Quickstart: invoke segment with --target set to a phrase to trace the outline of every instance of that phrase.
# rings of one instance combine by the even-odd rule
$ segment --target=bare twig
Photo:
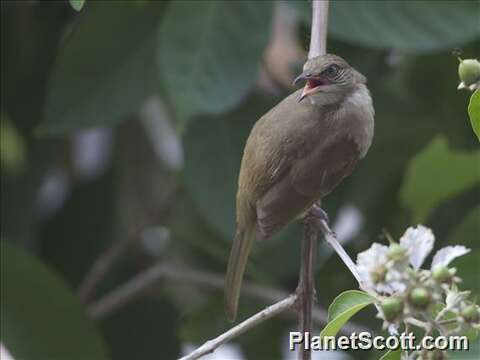
[[[114,265],[126,251],[130,243],[130,236],[122,240],[116,241],[103,253],[99,256],[85,276],[78,290],[78,296],[83,303],[88,303],[91,298],[95,295],[95,291],[98,285]]]
[[[308,57],[309,59],[326,53],[326,43],[328,23],[328,16],[329,0],[312,0],[312,21],[311,34],[309,54]]]
[[[271,318],[294,306],[297,300],[297,294],[292,294],[283,300],[267,307],[263,310],[237,325],[221,335],[205,343],[193,352],[184,357],[180,360],[192,360],[200,358],[202,356],[212,352],[221,345],[238,336],[262,322]]]
[[[312,310],[315,293],[315,263],[317,252],[318,234],[319,230],[315,223],[316,218],[309,213],[304,220],[302,244],[301,245],[301,266],[300,270],[299,283],[296,291],[299,298],[299,310],[298,308],[300,331],[304,334],[312,332]],[[302,345],[304,347],[298,352],[300,360],[307,360],[311,358],[311,352],[307,343],[304,341]]]
[[[140,295],[168,273],[168,265],[161,263],[153,266],[141,273],[135,276],[135,277],[103,297],[88,308],[88,312],[91,317],[97,319],[105,317],[129,302],[133,299]]]
[[[338,241],[335,234],[329,226],[328,222],[323,219],[322,218],[319,222],[320,227],[322,231],[324,238],[332,247],[350,271],[357,281],[361,289],[366,290],[362,282],[361,278],[359,274],[356,266],[350,257],[346,252],[342,246]]]
[[[224,277],[215,273],[188,268],[168,263],[157,263],[141,273],[91,305],[88,310],[91,317],[97,319],[103,318],[136,298],[163,279],[178,282],[190,283],[195,285],[222,291],[224,287]],[[266,286],[245,282],[242,288],[242,292],[255,298],[267,304],[279,302],[289,296],[287,292]],[[326,324],[327,320],[327,314],[325,310],[319,307],[312,308],[312,320],[319,326]],[[341,332],[347,335],[354,332],[358,333],[365,330],[365,328],[354,324],[349,323],[342,328]],[[284,314],[293,317],[295,313],[291,311]]]

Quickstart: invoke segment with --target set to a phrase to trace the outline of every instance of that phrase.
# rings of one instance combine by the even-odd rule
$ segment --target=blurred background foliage
[[[305,59],[310,25],[310,3],[306,1],[251,2],[149,1],[43,1],[1,1],[1,342],[15,359],[171,359],[231,326],[224,317],[221,287],[169,277],[157,282],[126,304],[99,315],[91,311],[98,299],[157,262],[174,264],[180,268],[206,272],[218,283],[224,272],[234,227],[234,198],[241,153],[250,129],[258,118],[293,89],[290,83]],[[375,141],[362,165],[324,203],[336,230],[352,256],[377,241],[384,228],[397,239],[407,226],[422,222],[435,230],[437,248],[449,243],[464,244],[474,251],[456,263],[466,287],[480,295],[480,149],[469,124],[467,109],[469,93],[456,91],[458,62],[451,50],[461,48],[463,58],[480,56],[479,1],[332,1],[330,6],[328,50],[342,56],[367,76],[376,109]],[[276,238],[256,246],[246,274],[252,282],[286,291],[294,290],[297,279],[300,231],[294,224]],[[279,359],[285,356],[285,334],[297,325],[290,319],[273,319],[244,335],[217,358]],[[339,292],[356,286],[353,279],[331,250],[322,245],[316,278],[319,304],[325,308]],[[108,271],[85,296],[85,280],[97,258],[114,258]],[[242,296],[240,318],[267,305],[256,297]],[[380,322],[368,315],[355,317],[357,324],[378,330]],[[341,354],[345,359],[370,358],[369,352]]]

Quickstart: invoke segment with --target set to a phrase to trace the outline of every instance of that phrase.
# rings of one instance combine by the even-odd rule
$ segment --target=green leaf
[[[402,352],[401,349],[396,349],[398,350],[390,350],[381,357],[380,360],[400,360]]]
[[[237,105],[245,97],[256,81],[259,63],[270,36],[272,9],[272,2],[238,1],[178,1],[170,3],[160,30],[160,40],[158,49],[159,61],[159,70],[167,91],[175,106],[180,119],[184,120],[195,114],[212,114],[225,111]]]
[[[57,359],[82,360],[86,359],[95,360],[108,359],[103,341],[94,323],[87,318],[84,307],[80,304],[75,296],[60,278],[40,261],[3,240],[0,244],[1,258],[1,341],[15,358],[25,360],[44,360]]]
[[[39,131],[50,134],[59,134],[89,127],[113,125],[136,113],[146,97],[154,93],[157,83],[154,55],[154,48],[157,24],[160,18],[162,3],[153,3],[143,7],[132,6],[127,2],[117,2],[113,5],[108,2],[92,2],[80,18],[70,37],[66,39],[65,46],[61,51],[54,67],[47,95],[45,121]]]
[[[480,91],[477,89],[472,95],[469,102],[468,111],[472,128],[474,132],[479,140],[480,142]]]
[[[72,8],[77,11],[80,11],[83,7],[85,3],[85,0],[69,0],[69,2]]]
[[[449,358],[451,360],[478,360],[480,357],[480,342],[478,339],[475,341],[471,341],[469,345],[469,350],[467,351],[450,351],[448,352]]]
[[[480,233],[480,205],[475,207],[467,214],[453,231],[449,237],[449,244],[453,245],[460,244],[464,245],[473,250],[480,250],[480,244],[478,240],[478,236]]]
[[[479,7],[478,2],[466,1],[332,1],[330,5],[329,24],[329,34],[336,39],[359,45],[376,48],[387,49],[394,48],[402,51],[413,52],[427,52],[458,47],[467,42],[472,41],[480,35],[480,28],[478,24],[478,17]],[[301,12],[306,22],[311,22],[311,2],[302,2],[292,1],[293,5],[302,8]]]
[[[348,290],[337,296],[329,307],[328,312],[328,323],[325,328],[321,331],[320,335],[321,337],[328,336],[335,336],[345,323],[360,310],[369,305],[374,303],[376,299],[372,296],[364,292],[356,290]]]
[[[407,169],[405,177],[400,191],[401,201],[411,210],[414,220],[420,222],[424,221],[431,210],[443,201],[455,196],[466,190],[476,184],[480,181],[480,172],[478,171],[480,164],[480,151],[472,152],[457,151],[449,148],[446,139],[442,136],[437,136],[427,147],[412,159]]]

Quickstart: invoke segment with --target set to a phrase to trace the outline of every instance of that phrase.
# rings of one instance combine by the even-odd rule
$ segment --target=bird
[[[254,124],[245,145],[238,178],[238,188],[236,198],[236,230],[229,257],[225,282],[225,311],[228,319],[233,322],[236,317],[242,281],[254,239],[263,240],[268,239],[291,222],[304,216],[313,205],[317,204],[354,170],[357,164],[366,154],[372,142],[374,130],[374,110],[371,96],[366,84],[367,78],[340,57],[333,54],[325,54],[306,60],[302,72],[294,81],[294,85],[304,80],[305,86],[285,98],[265,114]]]

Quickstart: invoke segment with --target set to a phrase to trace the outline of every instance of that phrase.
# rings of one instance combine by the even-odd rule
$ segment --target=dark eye
[[[329,77],[334,77],[338,74],[339,68],[336,64],[331,64],[333,65],[329,65],[325,71],[325,74]]]

